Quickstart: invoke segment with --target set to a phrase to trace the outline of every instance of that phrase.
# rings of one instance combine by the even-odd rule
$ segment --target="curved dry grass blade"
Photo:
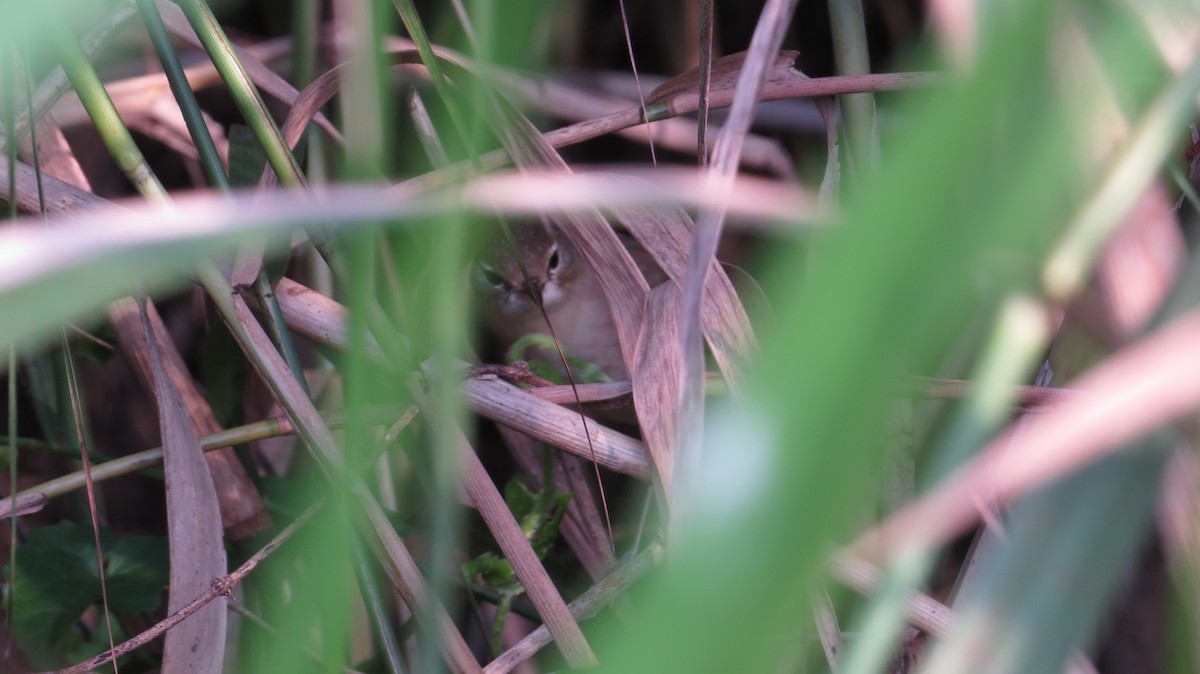
[[[719,80],[736,74],[735,96],[728,120],[718,135],[714,147],[708,182],[718,197],[717,206],[702,211],[693,233],[682,290],[679,337],[681,359],[675,465],[687,471],[680,476],[685,484],[693,478],[692,469],[699,463],[704,419],[704,375],[705,365],[702,338],[702,310],[708,275],[716,260],[716,253],[727,210],[726,200],[731,192],[743,141],[750,128],[765,82],[779,71],[779,49],[795,3],[787,0],[768,0],[763,9],[744,60],[734,69],[723,65],[713,79]],[[784,73],[789,76],[799,72],[789,66]]]
[[[1200,376],[1200,360],[1194,347],[1200,338],[1200,310],[1193,310],[1117,353],[1078,379],[1078,393],[1042,415],[1028,418],[1017,439],[1014,426],[991,442],[977,457],[924,497],[891,516],[880,526],[858,538],[852,548],[876,555],[896,545],[926,545],[944,541],[978,520],[979,507],[1002,503],[1102,458],[1121,445],[1161,425],[1191,413],[1200,403],[1200,389],[1192,385]]]
[[[149,354],[156,352],[175,391],[180,397],[196,434],[209,436],[222,430],[214,413],[189,372],[155,306],[147,300],[146,311],[155,343],[148,343],[139,322],[137,302],[126,297],[111,304],[108,312],[109,320],[118,336],[121,350],[134,365],[139,377],[148,388],[156,388],[154,371]],[[231,448],[205,455],[213,483],[217,488],[222,522],[231,539],[240,540],[269,526],[270,520],[259,493]]]
[[[144,300],[138,308],[144,343],[148,345],[154,393],[158,408],[163,448],[170,563],[170,584],[168,594],[168,613],[174,613],[210,588],[214,580],[224,576],[227,570],[216,491],[195,429],[181,397],[164,365]],[[163,671],[183,671],[214,674],[221,671],[224,662],[227,612],[225,597],[219,597],[203,608],[194,616],[168,632],[164,641]]]
[[[677,532],[675,498],[673,479],[676,472],[675,438],[676,433],[679,373],[678,330],[681,304],[679,286],[672,282],[664,282],[652,289],[646,299],[646,317],[638,343],[638,352],[632,370],[634,400],[643,437],[655,466],[656,490],[663,512],[669,514],[673,532]]]
[[[716,260],[711,259],[705,283],[701,308],[701,328],[715,359],[731,388],[736,391],[741,380],[741,368],[748,359],[755,343],[755,336],[747,315],[725,270]],[[675,283],[683,288],[686,273],[687,253],[691,246],[693,223],[687,213],[680,208],[629,208],[617,207],[612,210],[617,218],[655,259],[658,264]],[[625,192],[635,188],[636,179],[614,175],[613,191]]]

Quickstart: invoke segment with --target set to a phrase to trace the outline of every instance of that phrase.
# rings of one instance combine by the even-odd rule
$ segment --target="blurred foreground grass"
[[[538,671],[598,662],[605,671],[804,671],[832,667],[820,651],[836,652],[837,672],[900,671],[903,662],[934,672],[1126,671],[1114,645],[1134,605],[1154,616],[1139,671],[1195,671],[1197,538],[1193,360],[1187,341],[1197,273],[1183,235],[1194,213],[1189,168],[1182,159],[1200,84],[1196,7],[1176,2],[964,3],[967,20],[905,6],[912,28],[885,41],[864,30],[860,3],[830,0],[831,40],[842,75],[886,43],[892,68],[942,73],[934,85],[825,111],[850,116],[835,144],[799,124],[771,129],[764,109],[742,151],[745,166],[757,148],[791,148],[792,175],[736,184],[730,197],[728,236],[764,253],[755,270],[772,308],[746,369],[700,420],[656,409],[654,419],[698,425],[703,452],[677,500],[649,496],[662,481],[604,471],[614,537],[610,545],[566,506],[538,447],[523,454],[468,417],[459,365],[478,344],[464,275],[486,232],[539,210],[582,230],[554,207],[571,197],[651,222],[664,204],[682,204],[702,226],[723,221],[712,182],[664,182],[697,162],[664,123],[645,192],[632,197],[618,186],[513,189],[484,153],[503,146],[522,169],[557,169],[508,97],[545,132],[573,119],[600,119],[649,95],[653,115],[680,102],[643,81],[617,94],[581,77],[623,53],[580,56],[570,45],[621,21],[614,7],[468,4],[469,30],[451,5],[353,2],[336,5],[337,33],[308,2],[294,4],[290,59],[274,65],[300,89],[332,63],[347,62],[335,106],[325,106],[342,138],[305,126],[317,106],[253,60],[228,58],[226,37],[198,0],[156,5],[148,0],[109,8],[130,21],[117,44],[142,44],[160,12],[193,78],[206,63],[184,35],[184,15],[219,66],[201,106],[175,81],[190,127],[110,85],[111,108],[73,40],[87,28],[22,5],[5,5],[5,139],[24,138],[30,109],[48,108],[71,83],[89,116],[64,137],[52,123],[37,127],[38,153],[10,142],[1,195],[15,221],[0,233],[0,338],[8,359],[9,496],[79,467],[44,450],[17,450],[27,438],[114,455],[165,444],[167,497],[97,487],[101,511],[95,519],[82,499],[12,522],[5,627],[20,651],[5,667],[62,668],[108,647],[102,620],[83,610],[97,603],[90,524],[109,521],[122,537],[165,531],[172,549],[170,610],[105,563],[118,642],[180,607],[181,545],[216,551],[198,585],[243,562],[314,502],[323,509],[243,582],[229,636],[212,610],[183,623],[212,628],[189,654],[178,642],[142,648],[122,661],[122,671],[192,667],[204,671],[475,671],[509,671],[486,643],[492,603],[547,623],[560,648],[533,661]],[[756,117],[752,59],[805,43],[788,3],[768,3],[761,13],[718,8],[715,26],[751,48],[744,66],[719,61],[714,86],[733,110],[713,136],[717,156],[737,143],[739,113]],[[225,470],[242,471],[245,492],[169,462],[199,452],[203,435],[282,415],[310,454],[246,444]],[[553,612],[612,570],[666,540],[665,561],[592,626]],[[126,296],[165,298],[198,277],[208,296],[205,312],[173,311],[182,383],[149,308],[136,309],[122,329],[112,302]],[[564,520],[563,541],[520,563],[501,527],[493,491],[523,519]],[[700,57],[650,15],[701,19],[704,7],[631,4],[630,31],[649,31],[672,65]],[[82,352],[83,337],[63,322],[115,339],[163,410]],[[565,155],[619,171],[648,148],[610,136]],[[227,175],[257,175],[265,164],[289,191],[226,194]],[[879,568],[860,598],[833,589],[850,575],[847,559]],[[1058,403],[1021,416],[1020,384],[1054,387]],[[931,378],[974,382],[948,403],[914,387]],[[936,594],[955,614],[931,619],[906,601],[916,589]],[[408,36],[428,69],[394,65],[392,33]],[[229,499],[262,500],[234,534]],[[422,19],[435,39],[472,56],[434,61]],[[157,519],[123,520],[116,502],[141,498],[129,508],[164,511]],[[580,76],[522,81],[512,65]],[[1148,559],[1161,555],[1157,595],[1143,588]],[[125,415],[140,432],[115,433],[100,412]],[[226,541],[197,538],[202,522],[225,524]],[[755,215],[755,203],[797,205],[794,214]],[[171,100],[158,79],[139,88],[151,101]],[[118,80],[137,57],[102,60]],[[61,519],[79,526],[55,540],[42,532]],[[171,74],[172,50],[156,40],[157,57]],[[663,376],[660,383],[675,401],[680,381]],[[905,634],[909,623],[932,635],[928,643]],[[335,429],[317,410],[343,409]],[[205,427],[193,406],[210,406]]]

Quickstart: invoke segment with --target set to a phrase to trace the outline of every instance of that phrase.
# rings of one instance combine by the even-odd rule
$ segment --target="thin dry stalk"
[[[135,650],[157,638],[176,625],[205,607],[218,597],[228,597],[234,587],[264,559],[275,551],[318,511],[323,504],[319,503],[312,505],[278,534],[266,545],[230,574],[214,579],[209,589],[149,629],[107,651],[77,665],[61,670],[56,674],[82,674],[104,665]]]
[[[610,575],[599,581],[568,605],[572,615],[576,620],[583,621],[595,616],[598,611],[618,596],[648,570],[661,563],[665,555],[664,549],[658,545],[652,545],[632,559],[618,565]],[[535,654],[552,640],[549,629],[543,625],[536,629],[484,668],[484,674],[506,674]]]
[[[527,594],[555,639],[568,663],[573,667],[584,667],[596,665],[596,658],[563,600],[502,496],[464,436],[460,433],[457,441],[462,484],[524,588]],[[419,391],[413,391],[423,412],[429,417],[429,398]]]

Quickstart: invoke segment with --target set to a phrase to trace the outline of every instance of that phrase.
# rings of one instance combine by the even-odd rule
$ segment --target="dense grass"
[[[607,671],[1062,672],[1195,671],[1197,652],[1196,386],[1196,273],[1186,235],[1195,210],[1191,171],[1200,65],[1190,36],[1200,16],[1180,3],[1069,2],[943,3],[722,4],[489,2],[222,3],[141,1],[5,7],[0,39],[5,148],[0,194],[13,222],[0,233],[0,340],[7,364],[6,481],[5,559],[1,671],[113,667],[100,653],[121,642],[120,671],[283,671],[551,671],[596,665]],[[598,384],[584,365],[556,387],[505,358],[479,319],[481,265],[538,222],[551,223],[604,288],[630,381]],[[635,237],[669,279],[651,289],[609,224]],[[532,371],[555,378],[562,370],[551,338]]]

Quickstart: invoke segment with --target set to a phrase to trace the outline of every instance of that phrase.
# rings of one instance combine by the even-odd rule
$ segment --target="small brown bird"
[[[528,274],[525,278],[509,246],[500,241],[477,261],[473,276],[485,322],[497,336],[506,350],[521,337],[535,333],[551,334],[545,318],[553,324],[554,332],[567,355],[596,365],[613,380],[628,378],[608,303],[598,279],[585,258],[555,226],[539,222],[513,227],[513,235]],[[652,286],[667,278],[648,253],[628,234],[620,232],[619,236]],[[530,356],[555,364],[562,371],[557,354],[537,348]],[[541,297],[546,316],[539,309],[534,297]]]

